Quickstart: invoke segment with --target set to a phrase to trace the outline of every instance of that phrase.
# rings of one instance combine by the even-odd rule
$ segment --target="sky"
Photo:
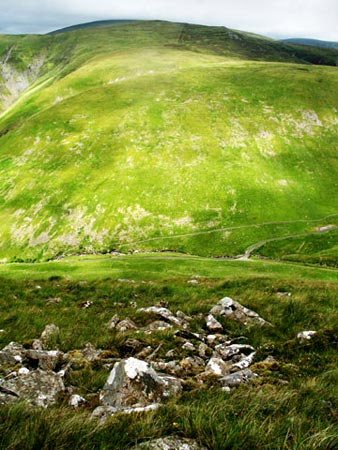
[[[0,34],[25,33],[44,33],[71,25],[98,20],[117,19],[143,19],[150,20],[154,19],[224,26],[244,31],[249,31],[275,38],[300,37],[305,37],[325,40],[338,41],[338,0],[122,0],[0,0]]]

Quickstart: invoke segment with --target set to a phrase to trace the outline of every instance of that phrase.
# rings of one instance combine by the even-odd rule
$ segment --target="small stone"
[[[187,315],[183,312],[179,310],[176,313],[176,317],[185,321],[191,321],[192,319],[191,317]]]
[[[25,353],[27,358],[32,361],[38,361],[38,366],[43,370],[54,370],[59,362],[62,360],[63,354],[62,352],[57,351],[35,350],[29,350]]]
[[[86,401],[84,398],[77,394],[70,396],[69,403],[68,401],[69,406],[71,406],[75,408],[77,408],[83,404],[87,402]]]
[[[90,362],[94,362],[92,361],[98,360],[102,352],[101,350],[97,350],[91,343],[87,343],[84,349],[83,351],[82,349],[82,354],[85,359]]]
[[[203,358],[211,355],[207,355],[208,352],[212,353],[212,351],[209,346],[203,343],[200,343],[199,347],[198,348],[198,352],[200,357]]]
[[[190,342],[186,342],[182,347],[183,350],[190,351],[196,351],[196,349],[194,345]]]
[[[216,332],[221,332],[223,331],[223,327],[215,318],[212,314],[209,314],[206,319],[206,324],[209,331]]]
[[[199,284],[199,281],[195,279],[191,279],[193,280],[188,280],[187,282],[188,284],[197,285]]]
[[[171,349],[173,350],[169,350],[166,354],[165,356],[168,358],[172,358],[175,357],[176,352],[174,351],[176,350]]]
[[[208,345],[212,346],[215,342],[217,340],[217,336],[215,335],[209,335],[206,337],[206,341]]]
[[[256,352],[254,352],[244,357],[239,361],[234,364],[233,365],[231,370],[233,371],[237,370],[242,370],[248,368],[253,363]]]
[[[129,318],[127,316],[127,318],[123,320],[116,325],[116,330],[122,332],[130,330],[136,330],[137,328],[136,324]]]
[[[187,371],[195,370],[197,369],[204,370],[205,364],[205,362],[200,358],[196,356],[192,357],[192,356],[185,358],[180,362],[180,364],[181,368]]]
[[[252,346],[244,344],[234,344],[230,345],[224,344],[220,344],[216,346],[215,347],[216,353],[224,359],[226,360],[231,359],[234,355],[238,355],[242,352],[248,353],[254,351],[254,348]]]
[[[230,372],[230,368],[229,364],[225,363],[222,359],[218,358],[211,358],[207,364],[206,369],[206,371],[215,375],[219,376],[223,376],[229,373]]]
[[[112,329],[116,328],[117,325],[120,321],[120,319],[118,315],[116,313],[111,319],[108,324],[108,329]]]
[[[155,314],[161,317],[161,318],[170,322],[177,326],[182,326],[186,325],[186,321],[183,320],[174,316],[172,312],[168,309],[164,307],[161,307],[154,306],[146,308],[141,308],[137,311],[146,313]]]
[[[297,334],[297,338],[301,344],[305,343],[311,339],[317,332],[315,331],[302,331]]]
[[[19,369],[18,372],[19,375],[26,375],[31,372],[30,371],[30,370],[24,367],[23,367]]]

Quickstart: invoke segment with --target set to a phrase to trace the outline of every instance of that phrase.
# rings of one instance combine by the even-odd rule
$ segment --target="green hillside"
[[[312,233],[326,225],[336,225],[338,221],[337,155],[338,89],[338,68],[310,63],[334,64],[338,57],[338,50],[299,48],[265,38],[220,27],[207,27],[161,22],[137,22],[41,36],[0,36],[0,190],[0,260],[42,260],[65,254],[141,250],[172,250],[207,256],[231,256],[243,254],[249,246],[266,239]]]

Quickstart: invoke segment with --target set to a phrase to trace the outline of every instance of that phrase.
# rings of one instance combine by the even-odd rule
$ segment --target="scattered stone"
[[[59,394],[65,391],[65,387],[61,378],[56,374],[50,371],[48,372],[39,369],[26,373],[20,374],[16,377],[11,379],[2,380],[1,387],[6,389],[15,393],[17,397],[0,391],[0,404],[6,404],[16,400],[25,401],[33,405],[43,407],[45,408],[56,403]]]
[[[315,331],[302,331],[297,334],[297,338],[301,344],[305,343],[311,339],[317,332]]]
[[[35,350],[43,350],[43,346],[42,342],[38,339],[34,339],[32,343],[32,349]]]
[[[88,300],[87,301],[80,303],[79,306],[80,307],[84,309],[87,309],[93,305],[93,302]]]
[[[154,321],[145,328],[145,332],[148,334],[153,333],[151,332],[162,331],[167,330],[172,328],[172,325],[168,324],[167,322],[161,321]]]
[[[225,316],[240,322],[246,325],[251,323],[256,324],[266,324],[268,323],[255,312],[243,306],[239,303],[235,301],[228,297],[225,297],[218,302],[210,311],[210,314],[213,314]]]
[[[199,334],[190,332],[191,331],[185,330],[177,330],[174,334],[175,337],[185,339],[196,339],[202,342],[204,342],[203,336]]]
[[[86,399],[77,394],[70,396],[70,398],[68,404],[73,407],[76,408],[80,407],[82,404],[86,403]]]
[[[149,313],[157,315],[166,320],[172,323],[177,326],[183,326],[187,323],[183,320],[174,316],[172,312],[168,309],[164,307],[151,306],[153,307],[144,308],[140,308],[137,312],[142,312]]]
[[[19,375],[26,375],[31,371],[25,367],[23,367],[19,369],[18,372]]]
[[[206,367],[206,371],[213,374],[218,376],[222,376],[226,375],[230,373],[230,366],[220,358],[211,358],[207,364]]]
[[[197,285],[199,284],[198,280],[194,279],[190,280],[187,281],[188,284]]]
[[[136,330],[137,328],[136,324],[129,318],[127,316],[127,318],[123,320],[116,325],[116,330],[122,332],[130,330]]]
[[[208,345],[212,346],[215,342],[217,340],[217,336],[215,335],[209,335],[206,337],[206,341]]]
[[[165,356],[168,358],[172,358],[175,357],[176,353],[175,350],[171,349],[173,350],[169,350],[166,354]]]
[[[117,409],[111,406],[105,405],[107,406],[100,406],[94,409],[94,410],[91,415],[91,419],[97,420],[99,424],[99,425],[103,425],[107,420],[107,419],[113,415],[117,412]]]
[[[196,349],[194,345],[190,342],[186,342],[184,345],[183,343],[182,350],[190,351],[193,352],[191,351],[196,351]]]
[[[246,369],[227,375],[219,380],[222,384],[231,388],[247,382],[258,377],[258,375],[254,373],[249,369]]]
[[[291,292],[277,292],[277,296],[280,297],[290,297],[292,295]]]
[[[154,369],[163,372],[168,373],[172,375],[178,376],[180,375],[182,371],[182,366],[178,365],[176,361],[172,361],[166,362],[161,361],[157,362],[155,361],[151,363],[151,364]]]
[[[209,331],[218,333],[223,331],[223,327],[215,318],[212,314],[209,314],[206,319],[206,324]]]
[[[199,445],[196,441],[179,437],[173,436],[169,436],[171,437],[167,437],[145,442],[134,447],[130,450],[190,450],[206,450],[206,448]]]
[[[120,410],[129,407],[144,407],[154,403],[158,403],[162,399],[180,393],[182,388],[180,380],[176,378],[167,376],[159,376],[154,369],[152,369],[148,363],[132,357],[116,363],[113,368],[105,385],[100,394],[100,401],[103,406],[112,406]]]

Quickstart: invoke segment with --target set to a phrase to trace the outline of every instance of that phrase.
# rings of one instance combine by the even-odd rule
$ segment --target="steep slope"
[[[42,259],[66,253],[170,249],[215,256],[243,254],[247,246],[266,238],[308,232],[321,225],[337,223],[337,217],[323,218],[338,213],[337,172],[338,74],[335,67],[313,67],[296,57],[293,48],[271,40],[227,29],[155,22],[140,22],[116,26],[93,28],[54,35],[0,39],[3,55],[16,43],[6,64],[24,57],[28,47],[33,55],[45,55],[39,76],[0,119],[0,257],[4,259]]]

